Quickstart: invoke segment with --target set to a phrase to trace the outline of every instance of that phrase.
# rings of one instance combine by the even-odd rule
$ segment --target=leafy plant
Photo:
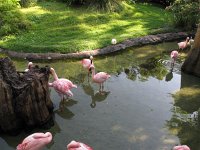
[[[170,9],[174,15],[173,21],[175,26],[178,27],[184,27],[186,29],[190,29],[194,28],[198,24],[200,15],[199,8],[199,4],[198,0],[177,0],[169,7],[169,11]]]
[[[59,1],[65,2],[69,5],[84,5],[95,10],[111,11],[115,11],[121,9],[119,8],[123,8],[120,5],[120,3],[123,1],[121,0],[61,0]]]
[[[0,0],[0,33],[0,37],[3,36],[15,33],[17,33],[21,30],[27,29],[30,25],[30,24],[25,18],[19,10],[19,2],[16,0]]]
[[[19,2],[21,6],[21,7],[25,7],[26,8],[30,6],[32,6],[30,5],[37,2],[37,0],[20,0],[20,2]]]

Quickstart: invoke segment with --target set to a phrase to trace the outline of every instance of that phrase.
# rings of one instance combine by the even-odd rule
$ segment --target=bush
[[[178,27],[184,27],[186,29],[190,29],[188,30],[195,28],[199,21],[200,14],[199,9],[199,4],[198,0],[177,0],[169,7],[169,11],[170,9],[174,15],[173,21],[175,26]]]
[[[136,0],[134,1],[141,2],[146,2],[151,3],[149,2],[158,3],[166,7],[167,6],[171,5],[175,0]]]
[[[119,4],[123,1],[119,0],[88,0],[89,6],[95,8],[96,10],[111,11],[116,11],[120,9],[121,9],[121,5]]]
[[[3,36],[11,34],[17,33],[21,30],[23,30],[27,29],[30,25],[30,24],[24,17],[20,12],[19,9],[19,2],[16,0],[0,0],[0,33],[0,37]]]
[[[98,10],[109,11],[115,11],[121,8],[120,2],[121,4],[122,0],[61,0],[59,1],[65,2],[69,5],[84,5],[90,8]]]
[[[30,6],[32,5],[30,4],[33,4],[37,2],[37,0],[20,0],[20,2],[19,2],[21,6],[22,7],[26,8]]]

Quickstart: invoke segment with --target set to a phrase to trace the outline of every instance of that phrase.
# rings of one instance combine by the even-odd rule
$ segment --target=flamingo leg
[[[102,82],[102,93],[104,89],[104,84]]]
[[[173,57],[171,64],[171,68],[173,71],[175,60]]]
[[[101,84],[99,84],[99,92],[101,92]]]

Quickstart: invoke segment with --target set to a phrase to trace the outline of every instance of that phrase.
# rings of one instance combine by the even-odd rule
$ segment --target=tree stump
[[[51,126],[53,122],[52,116],[53,108],[53,104],[50,98],[50,94],[48,84],[49,76],[50,70],[49,72],[49,67],[42,67],[44,68],[35,67],[31,68],[28,72],[25,72],[21,74],[17,72],[15,67],[9,57],[0,59],[0,118],[0,131],[13,134],[17,134],[23,129],[31,129],[34,127],[38,127]]]
[[[187,73],[192,74],[196,76],[200,77],[200,24],[199,26],[195,36],[194,42],[194,46],[190,52],[189,52],[187,57],[183,64],[181,70],[182,68],[182,71]]]

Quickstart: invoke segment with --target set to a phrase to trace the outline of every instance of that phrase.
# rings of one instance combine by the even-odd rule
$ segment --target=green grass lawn
[[[40,2],[35,6],[28,8],[20,9],[27,17],[31,21],[32,25],[29,31],[21,33],[17,35],[13,35],[5,37],[0,40],[0,47],[16,51],[45,53],[48,52],[57,52],[64,53],[75,52],[100,48],[110,45],[112,38],[116,38],[118,42],[120,42],[126,39],[133,38],[155,33],[166,32],[173,30],[170,26],[170,20],[171,14],[167,12],[162,8],[151,4],[131,4],[123,3],[123,11],[110,13],[100,12],[78,7],[79,8],[71,8],[62,3],[54,2]]]

